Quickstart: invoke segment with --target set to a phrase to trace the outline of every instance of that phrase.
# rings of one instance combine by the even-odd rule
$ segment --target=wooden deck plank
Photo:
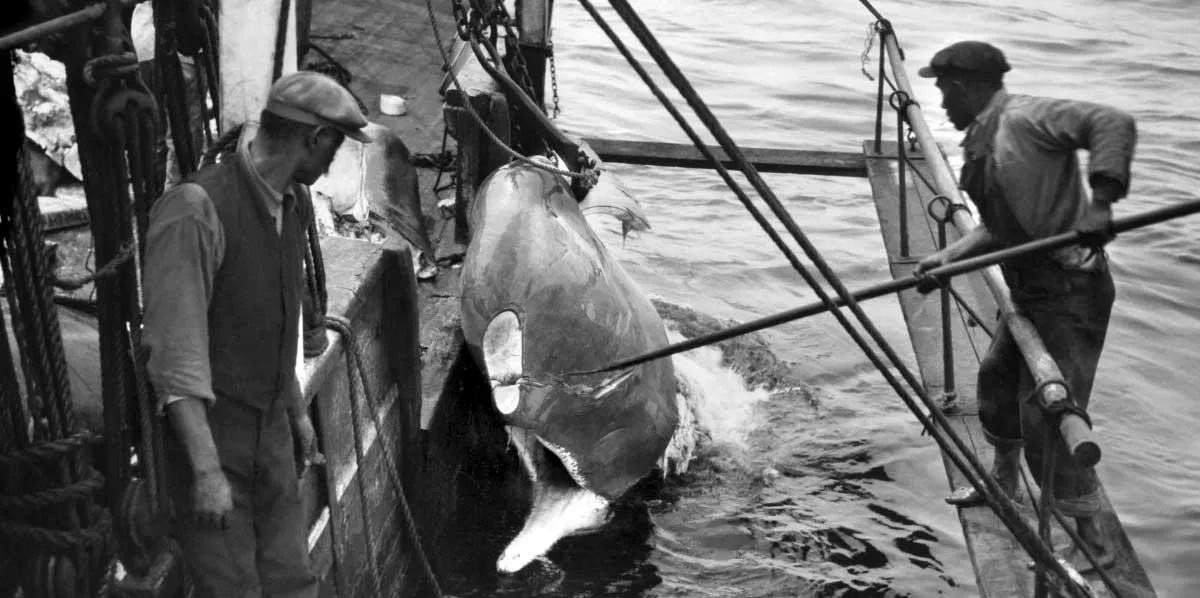
[[[1034,593],[1033,573],[1026,567],[1029,557],[989,506],[958,509],[971,561],[975,568],[980,595],[989,598],[1029,597]],[[983,438],[975,397],[978,357],[985,355],[990,339],[984,330],[964,324],[967,317],[955,312],[952,321],[955,373],[961,413],[949,416],[954,430],[969,445],[986,468],[991,466],[992,448]],[[873,155],[873,141],[863,144],[865,160],[893,278],[909,278],[916,261],[900,258],[899,195],[894,142],[885,145],[881,156]],[[931,397],[942,393],[943,365],[939,293],[924,296],[912,290],[900,293],[899,298],[921,374]],[[1116,565],[1108,570],[1122,596],[1156,596],[1104,491],[1101,523],[1122,548]],[[935,193],[910,171],[907,182],[910,256],[922,257],[936,250],[937,229],[926,213],[926,204]],[[955,278],[954,287],[971,305],[989,329],[996,330],[996,305],[981,275],[973,274]],[[1036,516],[1031,506],[1037,491],[1023,486],[1017,508],[1024,518],[1036,527]],[[950,489],[968,484],[965,477],[943,453]],[[1111,595],[1097,574],[1093,573],[1086,576],[1099,597]],[[922,156],[910,155],[913,167],[923,173],[926,180],[934,180]],[[1068,542],[1065,532],[1054,523],[1055,545],[1060,546]],[[947,233],[950,243],[960,237],[952,225]],[[1030,485],[1034,479],[1023,463],[1023,470]]]
[[[855,152],[847,152],[745,147],[741,151],[759,172],[860,177],[867,176],[864,156]],[[687,144],[594,138],[584,138],[585,142],[606,162],[686,168],[712,168],[711,162],[707,160],[695,146]],[[720,146],[708,146],[727,168],[737,168]]]

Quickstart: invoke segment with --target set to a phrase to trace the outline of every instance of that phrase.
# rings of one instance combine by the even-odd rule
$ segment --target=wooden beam
[[[860,177],[867,177],[865,157],[860,153],[812,150],[799,150],[751,147],[742,149],[745,156],[759,172]],[[695,146],[685,144],[592,138],[584,138],[585,142],[606,162],[687,168],[712,168],[711,164]],[[727,168],[736,168],[719,146],[709,146],[710,151],[719,158]]]

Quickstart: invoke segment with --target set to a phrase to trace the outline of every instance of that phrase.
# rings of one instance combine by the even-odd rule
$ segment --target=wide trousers
[[[1060,369],[1070,397],[1083,410],[1087,410],[1097,367],[1104,343],[1115,295],[1112,278],[1106,262],[1097,270],[1073,270],[1046,259],[1005,267],[1005,275],[1018,311],[1031,321]],[[1056,460],[1053,490],[1058,508],[1066,515],[1076,517],[1093,516],[1100,508],[1098,479],[1093,468],[1079,466],[1069,454],[1060,437],[1054,436],[1053,446],[1045,446],[1046,419],[1034,396],[1035,382],[1007,326],[998,326],[987,355],[980,364],[977,389],[981,423],[990,442],[1000,450],[1012,450],[1023,446],[1026,461],[1034,477],[1040,482],[1046,455],[1053,454]]]
[[[172,433],[168,433],[166,445],[168,476],[176,512],[174,534],[181,546],[185,564],[196,587],[198,597],[241,598],[260,597],[316,597],[318,588],[317,578],[311,573],[304,508],[299,492],[296,456],[290,422],[282,401],[264,412],[234,400],[217,400],[208,412],[209,422],[223,470],[232,488],[233,507],[226,530],[213,530],[196,526],[192,517],[192,470],[185,452]]]

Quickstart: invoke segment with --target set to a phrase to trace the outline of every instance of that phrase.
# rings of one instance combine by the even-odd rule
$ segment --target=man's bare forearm
[[[977,226],[961,238],[948,246],[946,250],[947,262],[962,260],[989,252],[1000,248],[1003,244],[996,235],[983,226]]]
[[[207,405],[205,399],[191,398],[182,398],[168,404],[165,408],[177,434],[186,451],[194,472],[198,476],[220,472],[220,462],[207,415]]]

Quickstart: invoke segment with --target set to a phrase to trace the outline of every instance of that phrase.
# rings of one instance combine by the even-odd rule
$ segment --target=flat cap
[[[283,118],[306,124],[330,127],[361,143],[371,143],[371,138],[362,131],[368,123],[352,94],[335,80],[326,75],[310,71],[297,71],[279,78],[271,87],[265,110]]]
[[[926,78],[936,78],[940,76],[973,76],[981,78],[998,80],[1011,69],[1002,51],[990,44],[979,41],[969,40],[954,43],[937,52],[932,58],[929,65],[918,70],[919,76]]]

